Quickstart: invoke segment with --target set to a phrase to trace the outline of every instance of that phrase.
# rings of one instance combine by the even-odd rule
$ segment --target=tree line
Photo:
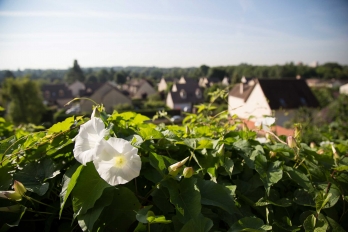
[[[44,82],[58,83],[63,82],[71,83],[77,80],[87,83],[99,83],[107,81],[114,81],[120,84],[126,83],[128,77],[135,78],[152,80],[156,82],[161,78],[179,78],[183,76],[190,78],[211,77],[222,79],[226,77],[230,78],[231,83],[238,83],[243,76],[261,78],[293,78],[300,76],[305,79],[311,78],[328,79],[348,79],[348,65],[343,65],[333,62],[327,63],[313,67],[301,64],[295,64],[292,62],[281,65],[262,66],[243,63],[239,65],[221,66],[210,67],[206,65],[202,65],[199,67],[182,68],[178,67],[168,68],[131,66],[127,67],[116,67],[86,68],[80,67],[77,60],[75,60],[72,67],[66,70],[20,70],[12,71],[6,70],[0,71],[0,82],[8,77],[25,76],[29,76],[33,79],[38,79]]]

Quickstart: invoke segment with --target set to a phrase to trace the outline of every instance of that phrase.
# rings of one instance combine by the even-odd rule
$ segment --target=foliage
[[[76,81],[84,82],[85,78],[84,74],[77,61],[78,60],[74,60],[73,67],[69,69],[67,73],[65,74],[64,79],[66,82],[70,84]]]
[[[8,113],[9,117],[13,123],[17,125],[21,123],[33,123],[37,124],[40,122],[42,115],[45,111],[45,109],[38,84],[34,81],[27,77],[13,79],[12,78],[6,79],[3,84],[2,95],[3,100],[9,103],[8,109]]]
[[[342,231],[348,228],[347,204],[348,194],[348,141],[339,140],[323,143],[321,147],[311,148],[297,138],[297,145],[289,147],[285,142],[278,138],[262,144],[256,140],[256,132],[242,126],[235,116],[229,118],[227,112],[222,112],[217,115],[212,114],[214,99],[226,97],[223,92],[215,91],[210,103],[197,106],[198,114],[189,114],[184,120],[184,126],[172,125],[168,126],[151,124],[148,117],[132,112],[106,114],[100,105],[97,108],[99,116],[110,131],[109,137],[115,137],[125,139],[138,149],[142,164],[140,175],[136,178],[123,185],[111,186],[101,178],[91,162],[84,166],[75,161],[73,153],[74,139],[80,127],[88,118],[72,117],[54,125],[46,131],[23,134],[16,132],[1,142],[0,159],[0,194],[4,199],[0,199],[0,229],[4,231],[15,226],[21,231],[176,231]],[[14,181],[22,183],[27,191],[10,190],[10,186]],[[183,174],[183,170],[189,167],[194,169],[193,175]],[[9,198],[20,194],[20,198]]]

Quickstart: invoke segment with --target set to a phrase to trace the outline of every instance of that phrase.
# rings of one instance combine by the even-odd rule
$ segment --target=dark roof
[[[245,102],[250,95],[257,83],[259,83],[262,90],[268,102],[271,109],[295,109],[301,107],[319,107],[318,101],[308,86],[304,79],[300,79],[256,79],[255,85],[251,85],[245,84],[244,89],[242,95],[240,92],[240,84],[236,85],[230,92],[230,95],[236,97],[244,99]]]
[[[217,77],[210,77],[206,79],[209,81],[207,82],[212,83],[219,83],[222,81]]]
[[[80,96],[87,97],[92,95],[95,91],[101,87],[104,83],[92,83],[94,84],[88,83],[90,84],[85,84],[85,88],[84,90],[80,90],[79,93]]]
[[[64,84],[45,84],[41,86],[41,90],[43,95],[43,98],[47,101],[53,101],[59,99],[64,99],[71,98],[72,100],[73,96],[71,90]]]
[[[204,98],[203,96],[203,92],[202,88],[199,87],[198,83],[189,81],[188,83],[182,84],[176,83],[177,90],[176,92],[170,91],[172,98],[174,103],[186,103],[190,102],[194,104],[195,104],[203,102]],[[181,90],[186,92],[186,98],[182,98],[180,95]],[[201,92],[201,98],[198,98],[196,94],[196,90],[199,89]]]
[[[234,86],[230,92],[229,95],[232,96],[239,98],[244,99],[244,103],[248,98],[249,96],[253,89],[254,89],[255,85],[251,85],[240,83]],[[243,91],[241,94],[240,90],[242,84],[243,86]]]
[[[282,80],[280,79],[273,80],[267,79],[257,79],[266,97],[269,102],[271,109],[277,109],[281,108],[286,109],[293,109],[301,107],[319,107],[318,101],[308,86],[305,80],[289,79]]]

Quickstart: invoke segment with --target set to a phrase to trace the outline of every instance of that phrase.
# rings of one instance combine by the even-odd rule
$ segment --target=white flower
[[[262,137],[257,137],[259,138],[255,138],[255,140],[262,144],[265,143],[269,142],[268,141],[267,139]]]
[[[264,117],[266,118],[261,118],[256,120],[255,122],[255,126],[260,128],[261,129],[265,131],[270,131],[270,126],[275,123],[275,118],[273,117]]]
[[[104,180],[111,185],[115,185],[127,183],[135,177],[139,176],[141,167],[141,161],[140,157],[137,153],[138,149],[134,147],[127,141],[123,139],[117,138],[112,137],[99,147],[101,147],[100,152],[97,153],[96,158],[93,162],[97,171],[101,177]]]
[[[90,120],[81,126],[78,134],[75,139],[75,146],[73,151],[75,159],[79,162],[84,165],[88,162],[93,161],[97,153],[99,153],[102,148],[101,143],[105,143],[104,136],[109,132],[105,128],[103,121],[99,118],[94,117],[94,111]]]

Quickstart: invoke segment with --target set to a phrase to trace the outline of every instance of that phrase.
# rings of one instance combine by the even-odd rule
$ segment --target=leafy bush
[[[76,153],[75,136],[83,133],[82,124],[84,128],[92,124],[88,118],[72,117],[54,125],[46,131],[23,134],[15,133],[1,142],[0,159],[0,230],[4,231],[13,227],[21,231],[179,231],[343,231],[348,228],[347,208],[348,194],[348,141],[337,140],[324,143],[319,147],[312,148],[300,141],[299,133],[294,135],[297,140],[288,144],[277,137],[271,137],[267,143],[261,143],[256,140],[256,133],[243,126],[234,115],[231,120],[226,112],[211,116],[211,106],[199,105],[197,114],[190,114],[185,118],[183,126],[173,125],[168,126],[146,123],[149,118],[133,112],[114,113],[107,116],[99,105],[99,120],[109,132],[98,142],[102,144],[117,138],[130,143],[136,148],[141,159],[141,170],[139,176],[123,184],[112,186],[101,177],[96,166],[98,154],[84,166],[75,159]],[[116,166],[122,164],[121,160],[117,160]],[[10,186],[14,183],[14,191]]]

